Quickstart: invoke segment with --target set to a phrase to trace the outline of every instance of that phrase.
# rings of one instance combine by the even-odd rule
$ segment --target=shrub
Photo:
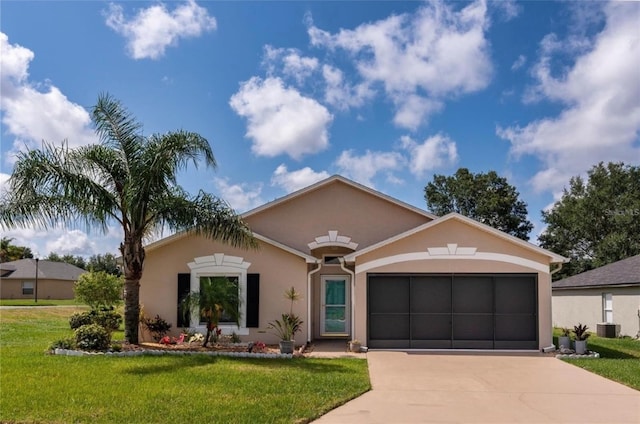
[[[122,315],[112,310],[102,310],[94,313],[93,318],[93,323],[97,324],[103,327],[108,331],[112,332],[118,330],[123,320]]]
[[[51,351],[57,348],[62,349],[74,349],[75,347],[75,341],[71,338],[63,338],[65,339],[60,339],[55,341],[50,344],[49,349]]]
[[[76,299],[90,306],[93,310],[106,309],[110,309],[121,302],[124,279],[107,273],[103,271],[98,272],[88,272],[81,275],[74,286],[74,291]]]
[[[73,330],[80,328],[81,326],[88,325],[93,323],[93,315],[91,310],[90,312],[74,313],[69,319],[70,328]]]
[[[103,327],[97,324],[83,325],[74,331],[76,345],[79,349],[86,350],[106,351],[109,347],[110,343],[110,333]]]
[[[157,341],[161,340],[167,333],[170,329],[172,325],[158,315],[153,318],[143,317],[141,319],[142,324],[151,332],[153,337]]]

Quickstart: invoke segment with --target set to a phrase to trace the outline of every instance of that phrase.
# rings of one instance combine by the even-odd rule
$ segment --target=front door
[[[326,275],[321,277],[321,297],[322,301],[321,308],[321,336],[348,336],[350,332],[350,284],[349,276],[345,275]]]

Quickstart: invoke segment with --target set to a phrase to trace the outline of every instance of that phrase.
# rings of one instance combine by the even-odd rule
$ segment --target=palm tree
[[[224,321],[233,322],[238,323],[240,319],[238,289],[238,282],[225,277],[200,277],[200,290],[191,292],[183,300],[183,310],[187,318],[191,313],[200,311],[200,319],[206,323],[207,333],[202,347],[206,347],[212,333],[218,326],[220,320],[224,315]]]
[[[31,150],[18,155],[5,199],[0,204],[0,225],[5,227],[34,225],[48,228],[60,222],[73,227],[83,222],[87,228],[98,226],[104,233],[110,224],[117,223],[123,229],[123,240],[120,245],[125,277],[125,339],[131,343],[138,343],[139,291],[145,256],[143,240],[154,232],[164,229],[172,231],[189,231],[241,248],[257,247],[257,243],[248,227],[223,200],[202,191],[192,197],[177,184],[177,173],[191,162],[197,167],[199,159],[203,159],[207,167],[215,168],[216,162],[208,141],[198,134],[181,130],[164,134],[142,135],[142,126],[122,104],[108,94],[102,94],[90,112],[100,143],[71,149],[65,141],[58,148],[44,141],[41,150]]]

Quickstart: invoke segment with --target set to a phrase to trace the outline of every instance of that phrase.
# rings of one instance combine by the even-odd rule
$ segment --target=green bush
[[[97,311],[94,310],[86,312],[80,313],[75,313],[70,317],[69,322],[71,329],[75,330],[85,325],[96,324],[104,327],[107,331],[112,332],[118,330],[123,320],[122,315],[112,310],[103,310]]]
[[[93,319],[93,323],[100,325],[106,329],[111,332],[118,330],[123,320],[122,315],[112,310],[106,310],[102,311],[94,312]]]
[[[90,312],[74,313],[69,319],[69,325],[72,330],[76,330],[82,326],[87,325],[94,323],[93,311],[88,311]]]
[[[91,324],[80,327],[74,331],[76,347],[83,350],[106,351],[109,347],[110,343],[110,333],[103,327],[97,324]]]
[[[103,271],[97,272],[91,272],[81,274],[74,286],[75,297],[80,301],[90,306],[92,310],[109,309],[121,302],[124,279],[107,273]]]
[[[57,348],[62,349],[74,349],[75,347],[75,343],[74,339],[70,338],[63,338],[65,339],[60,339],[55,341],[50,344],[49,349],[51,351]]]

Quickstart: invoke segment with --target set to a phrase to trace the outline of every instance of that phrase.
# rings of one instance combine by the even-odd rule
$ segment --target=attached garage
[[[413,274],[369,273],[367,277],[367,296],[368,348],[465,349],[537,349],[539,345],[538,326],[538,282],[536,273],[500,274]]]

